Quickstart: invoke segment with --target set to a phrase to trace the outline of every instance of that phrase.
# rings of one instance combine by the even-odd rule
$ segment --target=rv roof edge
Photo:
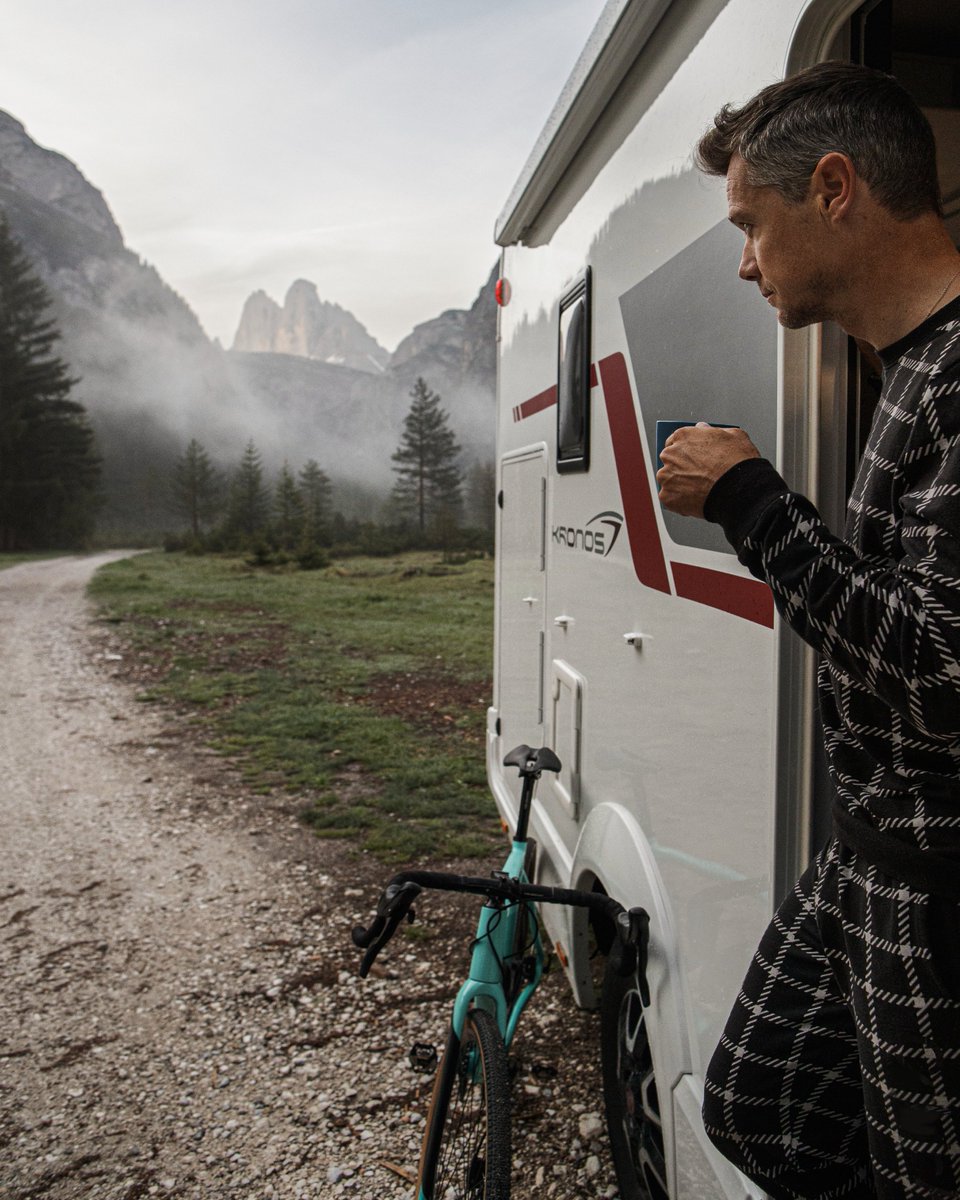
[[[609,0],[602,13],[562,92],[495,225],[494,241],[501,246],[513,245],[521,240],[562,177],[573,156],[588,136],[673,0]]]

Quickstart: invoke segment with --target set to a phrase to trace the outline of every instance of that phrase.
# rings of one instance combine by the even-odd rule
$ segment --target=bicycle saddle
[[[546,770],[554,772],[560,772],[562,765],[556,754],[548,746],[534,749],[524,744],[513,749],[503,760],[504,766],[517,766],[520,776],[539,776],[542,771]]]

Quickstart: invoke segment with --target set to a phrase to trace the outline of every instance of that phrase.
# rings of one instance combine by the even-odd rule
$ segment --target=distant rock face
[[[206,349],[210,345],[194,313],[151,267],[124,246],[123,237],[103,197],[70,160],[33,142],[21,122],[0,110],[0,209],[50,292],[67,349],[75,352],[78,366],[86,366],[85,355],[72,342],[82,323],[84,336],[96,335],[98,325],[106,318],[125,326],[134,338],[142,338],[144,326],[152,326],[156,335],[173,336],[177,341]],[[113,339],[114,328],[105,335],[108,343]],[[118,392],[125,385],[118,379]]]
[[[315,284],[301,279],[292,284],[281,307],[262,291],[254,292],[245,304],[232,349],[241,352],[289,354],[379,374],[384,370],[390,357],[354,316],[336,304],[320,301]]]
[[[390,370],[406,380],[439,372],[458,384],[468,379],[490,388],[491,396],[495,385],[496,363],[496,306],[494,288],[497,271],[496,266],[469,310],[448,310],[432,320],[417,325],[411,334],[400,342],[390,360]]]
[[[241,352],[264,353],[272,353],[278,334],[283,310],[264,290],[258,290],[249,296],[243,308],[239,325],[231,348]]]
[[[51,208],[77,221],[92,231],[99,234],[117,250],[123,247],[122,236],[101,193],[92,186],[73,163],[61,154],[40,147],[30,138],[22,124],[6,112],[0,111],[0,183],[34,197]]]

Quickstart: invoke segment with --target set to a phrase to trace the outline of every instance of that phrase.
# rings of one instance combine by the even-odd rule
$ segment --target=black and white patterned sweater
[[[822,655],[819,679],[820,709],[841,837],[859,851],[871,846],[887,870],[903,862],[903,881],[950,893],[960,886],[960,298],[880,354],[885,368],[882,393],[848,506],[844,539],[829,532],[812,503],[791,490],[768,461],[756,458],[737,465],[717,482],[707,499],[706,517],[720,524],[743,564],[771,586],[780,616]]]

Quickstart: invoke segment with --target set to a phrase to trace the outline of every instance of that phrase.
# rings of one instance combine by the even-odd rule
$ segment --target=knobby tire
[[[496,1021],[487,1011],[473,1009],[467,1014],[461,1042],[451,1034],[437,1074],[425,1131],[419,1177],[419,1191],[429,1200],[510,1200],[511,1123],[507,1055]]]

